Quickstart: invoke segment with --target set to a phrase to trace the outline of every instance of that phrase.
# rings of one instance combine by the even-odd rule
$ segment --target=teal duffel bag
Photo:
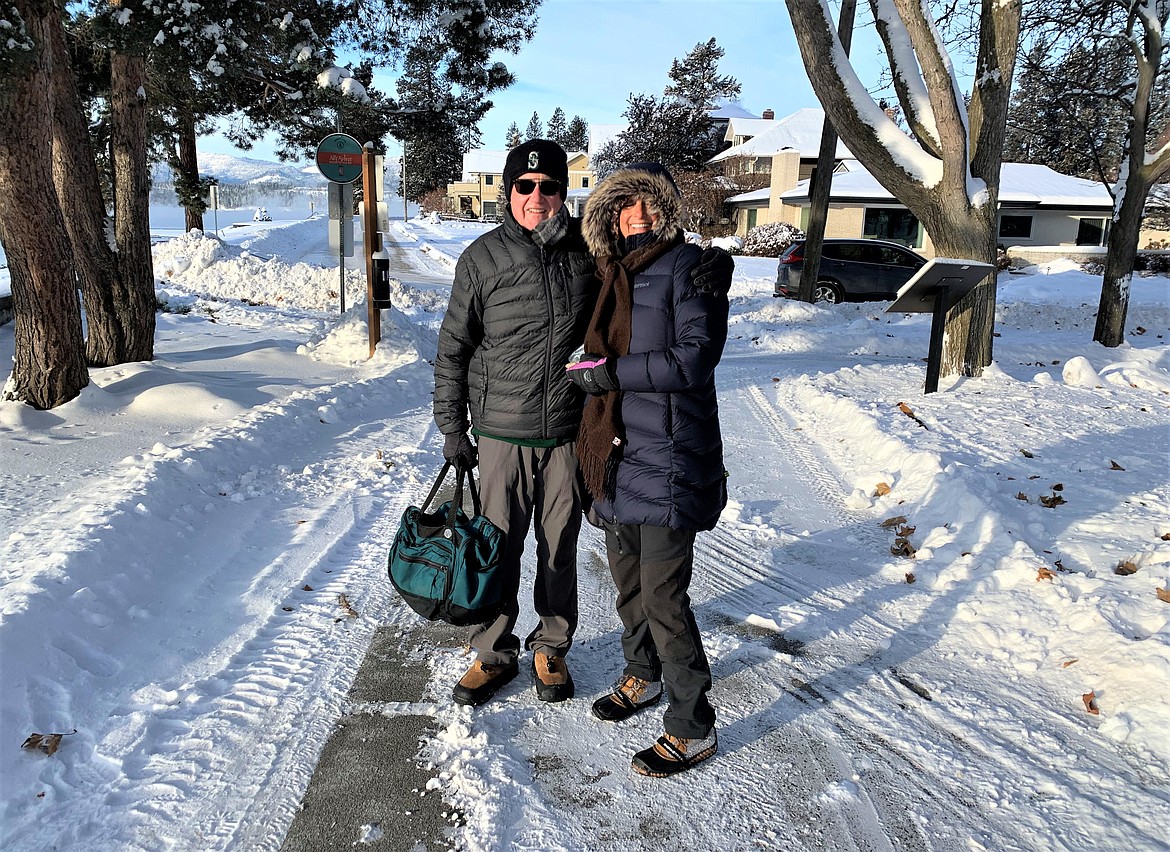
[[[427,509],[453,465],[447,461],[422,506],[410,506],[405,511],[388,559],[388,571],[391,581],[406,603],[416,612],[428,620],[441,620],[460,627],[492,621],[502,609],[501,559],[504,547],[504,533],[480,513],[480,502],[472,471],[456,465],[456,489],[452,500],[443,503],[431,513]],[[473,515],[469,517],[462,508],[465,477],[472,500]]]

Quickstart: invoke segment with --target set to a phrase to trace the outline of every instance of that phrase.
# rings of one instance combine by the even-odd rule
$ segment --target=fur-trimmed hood
[[[633,197],[641,197],[646,201],[650,212],[659,216],[652,232],[658,240],[671,240],[681,231],[682,213],[681,197],[668,171],[657,163],[624,167],[602,180],[588,198],[582,222],[582,232],[591,253],[596,257],[625,254],[618,229],[618,215],[625,201]]]

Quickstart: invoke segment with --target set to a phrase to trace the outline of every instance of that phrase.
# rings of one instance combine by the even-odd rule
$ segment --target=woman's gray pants
[[[711,673],[687,593],[693,570],[694,532],[642,525],[604,524],[609,564],[618,591],[617,612],[623,624],[622,646],[626,661],[625,674],[653,681],[662,679],[670,705],[664,715],[664,731],[679,738],[704,738],[715,723],[715,713],[706,696],[712,685]]]

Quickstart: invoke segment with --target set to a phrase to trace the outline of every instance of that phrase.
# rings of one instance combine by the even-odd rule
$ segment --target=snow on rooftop
[[[482,174],[502,174],[509,151],[503,150],[476,149],[465,153],[463,159],[463,172],[464,180],[469,180],[471,175]]]
[[[1112,207],[1112,201],[1107,191],[1100,183],[1060,174],[1045,166],[1036,164],[1006,163],[1002,166],[1000,203],[1031,204],[1051,207],[1090,206],[1108,209]],[[861,198],[895,202],[894,197],[858,162],[849,172],[837,172],[833,178],[831,196],[835,198]],[[807,179],[779,196],[786,200],[807,198],[809,189]]]
[[[727,100],[722,100],[717,103],[715,108],[710,111],[710,115],[712,119],[733,119],[737,118],[758,119],[759,117],[743,108],[739,101]]]
[[[709,162],[717,162],[731,158],[747,156],[754,157],[771,156],[784,150],[797,150],[801,157],[816,157],[819,152],[819,146],[825,115],[823,110],[807,107],[774,122],[774,127],[740,145],[731,147],[712,158]],[[839,158],[853,156],[839,140],[835,156]]]

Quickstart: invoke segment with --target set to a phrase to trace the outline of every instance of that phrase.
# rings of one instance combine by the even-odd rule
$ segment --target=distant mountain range
[[[325,186],[328,182],[312,163],[297,164],[276,162],[222,154],[199,153],[199,173],[206,177],[216,177],[221,184],[276,184],[284,186]],[[172,182],[170,169],[164,162],[153,166],[153,178],[156,185]]]

